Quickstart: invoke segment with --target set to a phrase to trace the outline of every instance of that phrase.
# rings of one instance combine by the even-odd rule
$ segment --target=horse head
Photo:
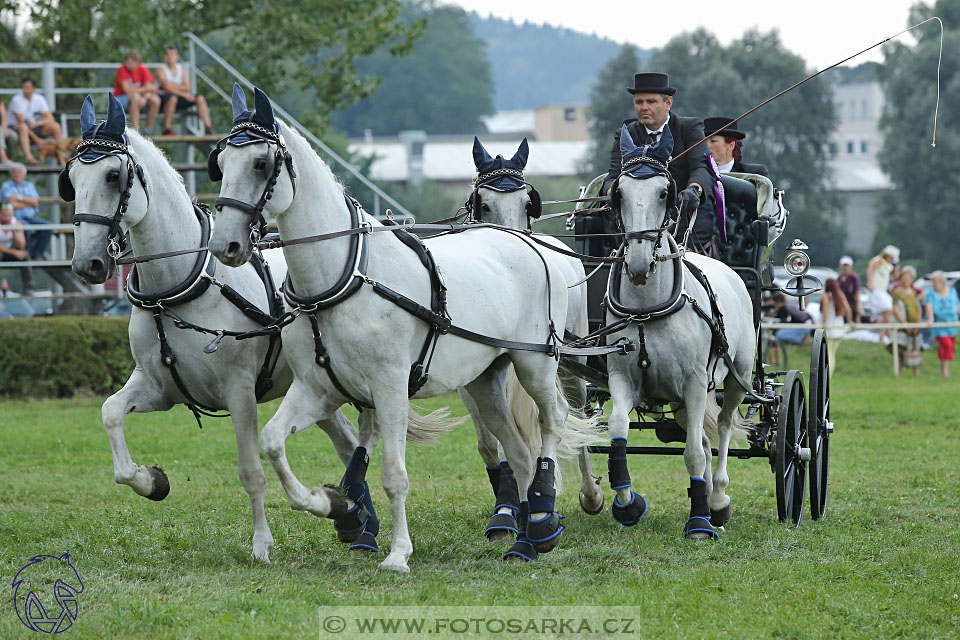
[[[660,245],[666,243],[667,227],[670,221],[669,213],[673,210],[676,186],[667,169],[673,145],[673,139],[668,127],[664,127],[663,132],[657,145],[637,147],[625,126],[621,130],[620,145],[623,169],[611,189],[611,205],[617,218],[620,231],[624,233],[625,269],[629,279],[635,285],[644,285],[656,262],[656,252]]]
[[[31,558],[29,563],[20,569],[12,581],[11,587],[14,592],[14,599],[17,615],[21,622],[31,630],[44,633],[59,633],[70,627],[78,614],[77,596],[84,591],[84,585],[76,569],[72,564],[68,552],[60,556],[38,555]],[[56,605],[49,601],[51,592]]]
[[[62,200],[75,201],[74,232],[75,247],[72,263],[73,272],[88,282],[100,284],[111,277],[115,266],[113,260],[124,246],[124,228],[134,227],[146,215],[149,199],[145,177],[129,145],[125,112],[114,96],[110,94],[108,114],[105,121],[97,122],[92,99],[88,94],[81,109],[82,142],[78,145],[77,153],[67,164],[59,176],[59,189]]]
[[[529,227],[531,217],[539,217],[541,207],[539,193],[533,188],[529,193],[525,189],[526,183],[523,176],[523,170],[526,166],[529,154],[529,147],[525,137],[516,152],[508,161],[498,154],[494,159],[475,136],[473,150],[473,158],[478,175],[475,180],[474,189],[467,204],[472,219],[520,229],[524,229]]]
[[[275,217],[288,209],[292,204],[296,187],[292,156],[288,151],[270,100],[264,92],[255,87],[255,103],[253,112],[247,109],[245,94],[239,85],[235,83],[233,95],[233,127],[229,135],[219,142],[208,158],[208,170],[213,181],[222,180],[220,195],[216,201],[217,223],[209,245],[211,251],[225,264],[237,266],[250,259],[254,242],[265,230],[267,217]]]

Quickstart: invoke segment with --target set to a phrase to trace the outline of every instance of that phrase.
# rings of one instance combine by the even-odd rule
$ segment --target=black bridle
[[[615,220],[619,233],[623,235],[623,245],[632,240],[643,241],[650,241],[654,243],[653,258],[650,266],[651,272],[655,272],[656,264],[677,257],[673,254],[659,257],[658,252],[663,243],[663,235],[678,219],[677,201],[677,185],[666,164],[646,156],[641,156],[627,161],[623,166],[620,174],[615,181],[610,190],[610,198],[611,208],[615,215]],[[638,164],[652,167],[658,175],[662,175],[668,179],[668,189],[662,222],[658,227],[634,231],[627,231],[622,218],[621,197],[619,189],[620,179],[625,175],[630,175]]]
[[[283,167],[286,165],[294,195],[296,194],[296,174],[293,164],[292,154],[287,150],[284,139],[279,133],[250,122],[244,122],[234,126],[227,136],[218,141],[216,148],[212,150],[208,158],[208,173],[211,180],[218,182],[223,178],[218,162],[219,155],[230,141],[242,132],[255,139],[246,144],[266,143],[268,146],[275,145],[273,166],[260,197],[256,204],[225,197],[218,197],[215,201],[215,207],[219,213],[224,206],[236,208],[251,216],[250,227],[252,243],[256,244],[265,232],[267,224],[262,212],[267,202],[271,199]],[[266,166],[256,167],[266,172]]]
[[[525,181],[523,171],[506,167],[502,167],[486,173],[480,174],[473,180],[473,190],[464,206],[468,214],[468,220],[475,222],[484,222],[482,218],[482,200],[479,189],[490,184],[495,181],[505,177],[515,178],[530,188],[528,195],[530,199],[526,206],[526,213],[529,227],[529,219],[535,219],[540,218],[542,211],[542,202],[540,194],[533,185]]]
[[[149,205],[149,193],[141,165],[135,161],[127,144],[99,138],[93,138],[80,142],[75,154],[60,173],[58,185],[61,198],[71,203],[76,197],[75,189],[69,176],[70,165],[88,149],[107,150],[98,158],[90,162],[79,161],[85,164],[95,163],[107,157],[116,157],[120,162],[121,169],[125,168],[126,175],[121,174],[118,178],[120,192],[117,207],[112,216],[81,212],[75,213],[73,219],[74,226],[79,226],[82,221],[108,226],[107,243],[107,251],[111,258],[116,259],[126,248],[126,239],[121,227],[122,219],[127,210],[133,185],[134,174],[136,175],[142,186]]]

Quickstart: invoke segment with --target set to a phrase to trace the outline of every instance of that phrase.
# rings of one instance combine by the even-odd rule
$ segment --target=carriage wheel
[[[830,420],[830,391],[827,340],[822,329],[815,331],[812,349],[810,374],[808,434],[811,452],[810,465],[810,501],[812,518],[816,520],[824,516],[827,506],[829,459],[829,439],[834,426]]]
[[[789,517],[798,526],[802,518],[807,464],[810,458],[810,451],[808,447],[806,398],[801,373],[793,369],[786,375],[777,422],[777,431],[775,436],[774,469],[776,476],[776,484],[778,516],[781,521],[786,521]]]

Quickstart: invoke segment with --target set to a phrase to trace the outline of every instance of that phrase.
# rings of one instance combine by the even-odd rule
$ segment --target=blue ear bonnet
[[[656,145],[652,146],[647,145],[637,146],[634,142],[625,124],[621,131],[620,141],[621,165],[624,169],[622,175],[628,175],[635,178],[643,179],[658,175],[663,175],[664,170],[658,169],[655,165],[637,161],[642,158],[648,158],[666,167],[670,160],[672,155],[674,140],[669,127],[665,126]]]
[[[256,124],[279,135],[279,131],[270,102],[266,95],[255,87],[255,110],[249,110],[246,105],[245,93],[238,83],[235,83],[232,96],[233,118],[233,127],[248,122]],[[231,146],[243,146],[254,143],[267,142],[267,139],[248,129],[244,129],[230,135],[226,142]]]
[[[492,158],[475,136],[473,152],[474,161],[478,174],[478,179],[474,181],[477,187],[481,186],[502,192],[511,192],[524,189],[526,184],[522,177],[522,172],[526,165],[529,152],[528,144],[525,137],[517,152],[511,159],[507,160],[500,155]],[[520,173],[520,177],[509,175],[500,176],[483,179],[484,176],[499,169],[511,169]]]
[[[88,95],[84,101],[81,111],[81,124],[82,140],[87,143],[77,158],[84,163],[92,163],[110,155],[117,156],[125,154],[129,140],[125,133],[126,117],[122,106],[111,93],[109,97],[109,106],[107,120],[96,122],[92,98]],[[98,144],[101,140],[105,144]]]

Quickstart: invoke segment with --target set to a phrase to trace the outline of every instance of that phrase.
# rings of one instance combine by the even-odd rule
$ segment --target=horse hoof
[[[602,491],[599,495],[599,504],[594,508],[588,505],[592,504],[587,499],[586,495],[581,491],[579,494],[579,502],[582,510],[589,515],[598,515],[604,510],[605,502]]]
[[[532,562],[536,560],[539,554],[533,544],[526,540],[517,540],[508,552],[504,554],[503,559],[506,561],[513,561]]]
[[[547,553],[555,548],[564,529],[563,525],[560,524],[561,515],[555,512],[551,512],[539,520],[534,520],[528,519],[527,530],[527,539],[533,546],[538,553]]]
[[[168,496],[170,489],[169,481],[164,471],[160,468],[156,466],[152,466],[148,468],[152,481],[152,490],[146,497],[151,500],[156,501],[161,501]]]
[[[719,528],[724,526],[731,519],[732,511],[732,507],[729,503],[727,506],[717,511],[711,510],[710,522],[713,527]]]
[[[485,535],[489,541],[493,542],[501,540],[512,534],[516,535],[518,531],[516,520],[511,514],[494,514],[490,519],[487,527],[484,532]]]
[[[620,524],[624,526],[635,526],[645,514],[647,510],[647,504],[643,496],[631,491],[631,499],[630,503],[624,506],[619,504],[618,497],[615,496],[611,511],[613,519]]]
[[[711,525],[709,520],[703,516],[695,516],[688,519],[683,531],[684,538],[694,540],[705,540],[718,539],[719,535]]]
[[[368,532],[365,531],[355,538],[354,543],[348,547],[348,550],[372,553],[377,553],[381,552],[374,536]]]
[[[327,484],[325,485],[316,487],[310,492],[315,495],[322,495],[326,497],[330,503],[329,510],[326,517],[335,520],[342,518],[348,513],[348,506],[344,495],[338,486]]]

